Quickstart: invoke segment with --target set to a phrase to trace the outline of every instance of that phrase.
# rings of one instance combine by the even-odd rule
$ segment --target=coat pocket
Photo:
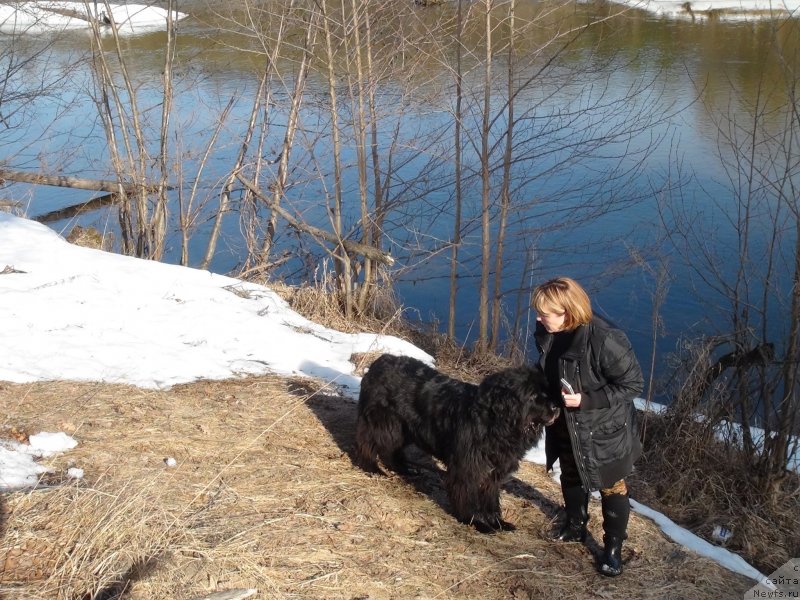
[[[628,433],[628,424],[625,423],[615,428],[606,428],[592,432],[592,443],[595,459],[598,465],[604,464],[618,460],[622,458],[629,452]]]

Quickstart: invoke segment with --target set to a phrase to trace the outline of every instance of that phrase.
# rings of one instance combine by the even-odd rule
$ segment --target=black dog
[[[488,376],[477,386],[445,376],[417,359],[384,354],[374,362],[361,382],[355,440],[355,462],[366,471],[379,473],[378,458],[387,466],[399,472],[407,471],[403,447],[413,444],[444,462],[447,468],[445,485],[454,515],[461,522],[471,524],[483,533],[514,529],[513,525],[501,519],[499,491],[508,476],[517,469],[521,458],[540,438],[543,426],[552,423],[560,412],[547,395],[547,384],[540,369],[528,367],[510,368]]]

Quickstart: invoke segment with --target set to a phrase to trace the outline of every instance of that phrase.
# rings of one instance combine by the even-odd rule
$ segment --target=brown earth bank
[[[596,573],[593,554],[602,538],[599,501],[591,500],[590,540],[587,545],[554,543],[547,539],[561,517],[559,486],[540,465],[524,462],[505,488],[501,500],[505,518],[517,524],[517,531],[485,536],[451,518],[437,465],[419,455],[413,476],[369,476],[353,466],[350,458],[355,418],[355,402],[326,393],[322,385],[307,379],[261,378],[198,382],[160,391],[97,383],[47,382],[23,385],[0,383],[3,437],[62,430],[79,442],[75,449],[41,461],[54,469],[36,490],[0,494],[0,596],[4,599],[193,599],[216,591],[237,588],[257,588],[256,598],[406,599],[649,598],[668,599],[739,598],[755,583],[670,541],[653,522],[633,513],[624,553],[625,573],[611,580]],[[84,479],[68,479],[64,474],[71,465],[85,470]]]

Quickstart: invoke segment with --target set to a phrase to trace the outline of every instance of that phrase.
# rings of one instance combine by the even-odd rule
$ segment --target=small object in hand
[[[566,379],[562,378],[561,379],[560,381],[562,388],[563,391],[569,394],[575,394],[574,390],[572,386]]]

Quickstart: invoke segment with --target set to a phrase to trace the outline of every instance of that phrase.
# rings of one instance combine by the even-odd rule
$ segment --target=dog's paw
[[[479,532],[485,534],[493,534],[500,530],[498,528],[494,527],[487,523],[482,521],[472,521],[471,525]]]
[[[474,519],[471,521],[471,525],[475,527],[480,533],[488,534],[492,534],[503,531],[514,531],[517,529],[514,524],[502,519],[497,518],[489,521],[484,520]]]
[[[501,520],[497,519],[485,520],[487,519],[479,519],[474,517],[467,523],[474,527],[479,532],[485,534],[493,534],[504,530],[503,525],[506,523]]]
[[[417,469],[411,467],[407,462],[403,461],[398,461],[396,460],[391,463],[391,469],[397,474],[401,476],[405,476],[409,477],[420,474]]]
[[[500,530],[505,531],[515,531],[517,528],[514,524],[504,520],[501,519],[499,520]]]
[[[358,467],[369,475],[373,475],[382,476],[386,474],[384,472],[375,461],[365,460],[362,458],[357,458],[352,462]]]

